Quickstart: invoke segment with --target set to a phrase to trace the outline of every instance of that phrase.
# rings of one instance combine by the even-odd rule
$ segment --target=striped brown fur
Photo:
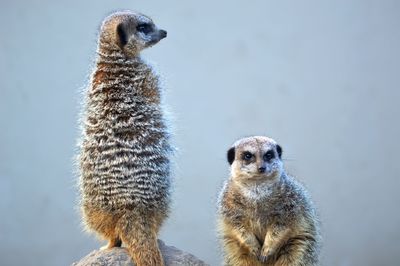
[[[156,28],[151,19],[141,14],[129,11],[115,13],[106,18],[101,26],[96,61],[89,86],[86,92],[85,105],[82,120],[83,132],[79,157],[80,173],[81,207],[84,223],[88,229],[95,232],[101,237],[109,241],[107,248],[121,245],[121,241],[126,246],[136,265],[164,265],[157,243],[157,236],[163,222],[168,216],[170,201],[170,156],[172,151],[169,131],[161,105],[161,90],[158,77],[150,66],[140,58],[140,51],[154,44],[166,36],[166,32]],[[138,31],[141,24],[148,24],[153,28],[149,35]]]

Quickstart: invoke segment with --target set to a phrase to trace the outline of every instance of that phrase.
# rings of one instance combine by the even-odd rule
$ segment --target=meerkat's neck
[[[249,199],[249,200],[256,201],[263,199],[271,195],[275,189],[276,185],[277,187],[281,181],[284,177],[284,173],[282,173],[281,176],[273,180],[255,181],[244,182],[240,181],[233,181],[235,185],[245,197]]]
[[[97,56],[95,70],[92,74],[91,81],[91,87],[89,95],[93,104],[97,103],[103,106],[126,105],[128,109],[133,111],[150,105],[136,104],[140,102],[145,102],[148,104],[156,104],[157,107],[160,102],[160,90],[158,84],[158,77],[153,72],[151,67],[138,56],[129,58],[119,49],[112,46],[107,46],[103,45],[99,45],[97,52]]]
[[[132,64],[136,65],[145,64],[143,60],[141,58],[139,53],[135,56],[131,57],[127,57],[121,50],[111,46],[106,46],[104,43],[103,45],[99,45],[99,47],[97,51],[98,56],[97,59],[97,63],[123,64],[130,65],[132,66]]]
[[[140,93],[141,88],[136,84],[141,84],[143,80],[148,79],[151,74],[150,67],[141,59],[140,55],[133,57],[127,57],[121,50],[116,48],[116,47],[105,44],[100,44],[97,51],[96,65],[95,70],[92,75],[92,81],[93,89],[92,93],[104,91],[105,90],[110,91],[117,90],[122,93],[124,91],[121,85],[130,91],[135,90]],[[147,88],[149,91],[153,90],[153,88]]]

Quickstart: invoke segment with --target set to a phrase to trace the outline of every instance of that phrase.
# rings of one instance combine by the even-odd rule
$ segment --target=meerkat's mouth
[[[261,173],[254,173],[250,174],[249,172],[248,180],[270,180],[275,179],[278,173],[278,171],[276,170],[272,170],[272,171]]]
[[[154,36],[152,36],[150,41],[147,42],[147,45],[148,47],[156,44],[161,40],[167,37],[167,32],[164,30],[160,30],[156,33],[152,35]]]
[[[158,43],[160,41],[158,40],[152,40],[148,42],[147,42],[146,46],[149,47],[150,47]]]

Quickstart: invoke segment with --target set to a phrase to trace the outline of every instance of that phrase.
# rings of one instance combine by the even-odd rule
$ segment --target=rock
[[[120,266],[135,266],[128,254],[125,248],[113,248],[106,250],[95,250],[79,261],[72,264],[74,266],[87,266],[91,265],[102,266],[107,266],[111,265]],[[192,266],[206,266],[209,265],[200,260],[193,255],[180,250],[172,246],[168,246],[164,244],[160,239],[159,241],[159,246],[165,262],[165,266],[175,266],[179,265]]]

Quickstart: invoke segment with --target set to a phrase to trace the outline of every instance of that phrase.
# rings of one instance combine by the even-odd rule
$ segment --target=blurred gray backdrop
[[[168,30],[168,37],[142,55],[149,61],[155,63],[166,84],[166,102],[174,114],[175,142],[180,150],[176,158],[174,205],[172,215],[164,227],[161,237],[167,243],[192,253],[214,266],[221,263],[215,232],[215,200],[223,180],[229,175],[224,153],[234,140],[247,135],[264,134],[275,138],[283,147],[288,171],[306,183],[319,209],[324,235],[323,264],[331,266],[366,265],[398,265],[400,258],[400,182],[399,143],[400,90],[400,1],[316,1],[99,1],[80,1],[15,0],[0,1],[0,265],[68,265],[101,245],[95,238],[82,232],[79,213],[76,208],[77,193],[73,162],[76,140],[79,134],[77,120],[81,96],[79,92],[87,82],[95,54],[98,27],[105,16],[115,9],[135,9],[151,16],[159,26]]]

